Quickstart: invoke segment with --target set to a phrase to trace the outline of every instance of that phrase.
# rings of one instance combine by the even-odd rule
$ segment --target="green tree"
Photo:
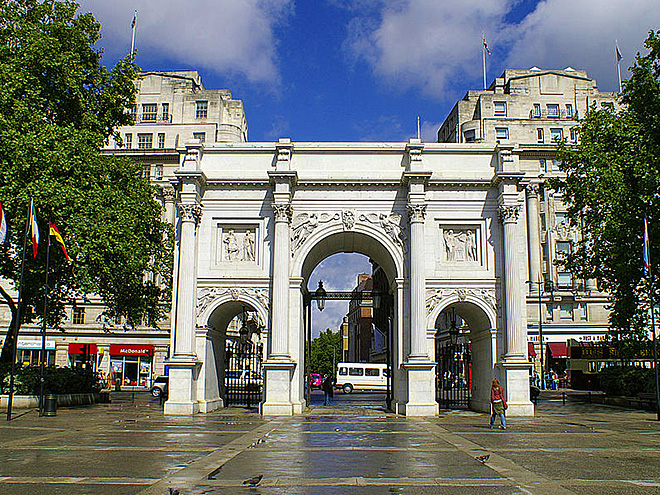
[[[137,69],[130,55],[121,60],[110,71],[101,64],[102,51],[94,47],[100,37],[100,26],[91,14],[78,12],[78,5],[70,1],[44,0],[0,0],[0,196],[9,225],[9,242],[0,248],[0,276],[11,285],[0,284],[0,295],[11,310],[12,318],[0,359],[3,363],[11,359],[18,304],[10,289],[19,283],[28,205],[34,199],[41,236],[37,258],[33,259],[28,241],[22,296],[21,323],[39,320],[43,309],[48,218],[56,224],[64,239],[73,262],[66,262],[57,244],[51,248],[48,325],[60,327],[65,306],[92,294],[99,296],[107,307],[105,315],[109,318],[124,316],[130,326],[142,321],[155,325],[167,309],[171,283],[171,227],[161,221],[161,208],[148,181],[140,177],[142,166],[130,160],[101,154],[102,145],[116,136],[115,129],[132,121],[125,109],[134,104]]]
[[[642,254],[644,217],[648,217],[651,246],[660,246],[660,40],[656,32],[651,30],[645,44],[649,51],[643,55],[638,53],[631,71],[632,77],[624,83],[620,110],[593,107],[579,125],[580,143],[574,146],[563,143],[558,146],[558,155],[565,177],[548,181],[549,185],[560,193],[567,206],[570,223],[582,231],[582,238],[568,257],[565,264],[575,276],[583,279],[596,278],[601,289],[610,292],[612,299],[610,323],[612,340],[620,346],[623,355],[634,352],[645,344],[649,310],[648,300],[649,282],[643,272]],[[658,286],[656,281],[654,300],[658,302]]]
[[[329,374],[334,374],[333,363],[333,359],[335,364],[341,360],[341,348],[342,338],[339,332],[334,333],[329,328],[325,332],[320,333],[319,337],[312,340],[310,351],[311,355],[311,365],[310,372],[314,373]]]

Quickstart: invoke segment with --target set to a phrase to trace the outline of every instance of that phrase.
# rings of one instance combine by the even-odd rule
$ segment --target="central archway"
[[[294,393],[302,403],[305,392],[305,344],[306,340],[305,329],[304,305],[305,293],[313,288],[308,287],[310,277],[315,268],[328,257],[340,253],[359,253],[368,257],[382,272],[387,283],[377,289],[391,296],[391,310],[389,327],[392,362],[392,409],[398,410],[397,404],[405,400],[406,385],[402,375],[401,363],[403,362],[403,334],[401,321],[403,316],[403,275],[404,271],[403,254],[401,247],[393,242],[390,237],[374,229],[364,225],[356,225],[349,231],[340,224],[322,229],[309,236],[293,256],[292,271],[292,298],[291,303],[295,308],[296,318],[292,318],[292,334],[297,336],[296,341],[300,366],[296,369],[292,386]],[[297,290],[297,297],[293,297],[294,283]]]

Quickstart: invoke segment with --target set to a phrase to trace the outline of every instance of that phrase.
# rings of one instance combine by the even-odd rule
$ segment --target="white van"
[[[342,389],[344,393],[350,394],[354,390],[370,390],[387,391],[387,365],[380,363],[338,363],[337,368],[337,372],[336,387]]]

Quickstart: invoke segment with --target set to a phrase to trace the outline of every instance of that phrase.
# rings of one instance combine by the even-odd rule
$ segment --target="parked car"
[[[310,373],[309,377],[310,383],[310,385],[312,389],[318,388],[319,389],[321,388],[322,380],[322,375],[318,373]]]
[[[163,397],[167,397],[168,393],[168,382],[169,376],[160,376],[155,379],[151,388],[151,393],[153,397],[158,398]]]

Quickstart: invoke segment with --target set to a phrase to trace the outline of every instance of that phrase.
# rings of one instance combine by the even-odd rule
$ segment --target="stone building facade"
[[[526,186],[528,258],[528,288],[527,303],[529,352],[539,373],[541,347],[545,353],[545,371],[553,366],[561,373],[565,364],[566,343],[569,338],[581,342],[595,342],[603,339],[608,329],[607,294],[599,291],[593,280],[574,280],[568,272],[562,269],[560,262],[563,255],[569,251],[580,233],[569,227],[566,218],[566,208],[561,199],[542,186],[544,178],[561,175],[554,151],[557,139],[575,143],[579,139],[576,128],[578,121],[592,108],[616,108],[618,104],[615,93],[599,91],[595,80],[591,79],[586,71],[569,68],[562,70],[544,70],[534,67],[528,70],[507,70],[485,90],[470,90],[453,108],[438,131],[438,141],[450,143],[498,143],[513,146],[519,154],[521,166],[531,178]],[[545,345],[541,346],[539,328],[542,332]]]

